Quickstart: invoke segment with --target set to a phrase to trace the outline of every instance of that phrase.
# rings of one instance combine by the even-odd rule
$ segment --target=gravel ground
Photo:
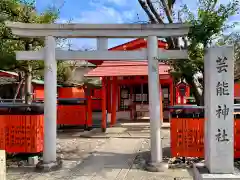
[[[19,162],[9,163],[10,165],[7,170],[7,180],[45,180],[60,179],[64,179],[61,177],[64,177],[70,169],[81,163],[83,159],[87,158],[94,150],[105,143],[109,139],[99,139],[95,138],[91,139],[76,137],[74,136],[80,136],[78,135],[82,133],[77,133],[73,132],[75,133],[61,133],[58,135],[57,144],[57,155],[63,159],[63,167],[61,170],[53,172],[47,173],[42,174],[34,172],[35,168],[33,167],[25,166],[26,162],[21,163],[22,167],[18,167]]]
[[[7,177],[8,180],[58,180],[56,179],[73,180],[69,176],[69,171],[73,169],[78,166],[81,162],[93,153],[96,149],[104,144],[109,141],[109,138],[85,138],[79,137],[81,133],[68,132],[70,133],[59,133],[57,143],[57,148],[58,156],[63,157],[63,169],[54,172],[46,173],[42,174],[34,172],[34,168],[23,166],[24,167],[19,167],[12,165],[8,168]],[[157,179],[164,180],[188,180],[192,179],[191,174],[191,168],[166,169],[165,172],[158,173],[154,173],[148,172],[144,170],[145,161],[150,158],[150,141],[149,137],[144,137],[141,146],[132,166],[131,169],[127,170],[126,177],[122,180],[153,180]],[[167,164],[170,158],[170,134],[169,129],[163,129],[162,132],[162,141],[164,160]],[[134,128],[128,128],[127,132],[122,133],[125,140],[125,135],[134,138],[138,138],[144,134],[149,134],[149,127],[143,126],[139,128],[141,126],[134,126]],[[82,178],[75,180],[84,180],[83,176]]]

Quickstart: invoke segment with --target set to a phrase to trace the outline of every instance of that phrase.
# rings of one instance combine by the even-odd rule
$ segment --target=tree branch
[[[9,38],[10,37],[4,37],[0,39],[3,40],[13,40],[17,41],[22,40],[20,38],[16,37],[17,38],[13,37]]]
[[[138,1],[142,8],[145,12],[149,18],[152,24],[153,23],[164,23],[162,19],[153,5],[153,3],[149,0],[143,1],[145,0],[138,0]],[[174,49],[178,48],[178,38],[167,37],[166,40],[168,44],[169,48],[170,49]],[[171,12],[170,10],[167,6],[167,8],[164,8],[164,12],[165,11],[169,10],[168,13],[170,13]],[[175,0],[172,0],[171,3],[175,3]],[[169,23],[173,23],[173,19],[172,22],[170,19]],[[172,18],[171,13],[169,17]],[[167,13],[168,12],[165,12],[166,15]],[[173,5],[174,4],[170,5],[173,6]],[[166,1],[165,4],[166,6]],[[164,0],[160,0],[162,1]]]
[[[182,37],[183,43],[184,41],[183,49],[187,49],[188,46],[188,42],[186,37]],[[182,11],[178,11],[178,22],[182,23],[181,12]]]
[[[168,0],[168,6],[171,12],[172,15],[173,4],[174,5],[176,1],[177,0]]]
[[[154,7],[152,2],[150,1],[152,0],[146,0],[148,6],[155,17],[157,19],[158,23],[163,24],[164,24],[163,20],[162,19],[158,13],[157,12],[156,8]]]
[[[171,11],[172,12],[169,7],[167,3],[166,4],[166,0],[161,0],[161,2],[164,8],[164,10],[166,14],[167,18],[169,22],[169,23],[173,23],[173,19],[172,15]]]
[[[38,68],[33,68],[32,71],[44,70],[43,69],[45,68],[41,67],[36,67]]]
[[[151,22],[151,23],[155,23],[156,25],[157,21],[156,20],[148,8],[148,7],[145,1],[143,0],[138,0],[138,1],[142,8],[144,10],[148,17]]]

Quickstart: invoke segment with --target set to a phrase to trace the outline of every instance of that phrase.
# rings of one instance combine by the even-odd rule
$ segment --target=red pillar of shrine
[[[112,111],[112,104],[111,100],[112,96],[111,98],[112,94],[111,96],[112,92],[111,94],[112,90],[112,80],[108,79],[107,82],[107,107],[108,113],[111,113]]]
[[[87,127],[90,128],[92,127],[92,99],[91,92],[88,92],[87,97]],[[90,89],[89,91],[91,91]]]
[[[162,124],[163,122],[163,101],[162,103],[163,99],[162,95],[163,96],[161,85],[160,86],[159,90],[160,88],[160,93],[159,91],[160,95],[160,120]],[[160,81],[159,82],[160,84]]]
[[[116,123],[116,114],[117,98],[117,92],[118,94],[117,87],[117,77],[113,77],[112,86],[112,106],[111,110],[112,108],[111,117],[111,126],[115,125]]]
[[[102,79],[102,120],[101,125],[103,133],[104,132],[106,132],[107,125],[107,121],[106,117],[107,119],[107,115],[106,108],[107,110],[106,106],[107,108],[106,97],[106,79],[104,76]]]
[[[133,109],[134,109],[133,101],[132,97],[133,99],[133,88],[134,87],[130,86],[130,99],[131,103],[130,108],[131,106],[130,116],[131,120],[134,119],[134,113]]]
[[[170,88],[170,102],[171,100],[170,105],[173,106],[174,104],[174,86],[173,81],[171,81],[169,86]]]

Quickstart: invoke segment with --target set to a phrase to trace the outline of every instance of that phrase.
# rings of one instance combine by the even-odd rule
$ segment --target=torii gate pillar
[[[54,168],[59,168],[62,164],[61,162],[57,162],[56,146],[57,130],[57,95],[57,64],[55,54],[56,50],[55,49],[56,45],[55,38],[52,36],[48,36],[46,37],[45,38],[45,42],[44,59],[45,57],[44,66],[44,142],[43,157],[43,161],[38,163],[37,168],[42,170],[49,171],[53,169]]]
[[[160,132],[161,134],[160,106],[159,84],[159,67],[158,63],[159,62],[154,59],[158,57],[158,40],[156,36],[149,36],[147,42],[147,47],[148,67],[148,76],[149,92],[150,119],[150,123],[151,143],[151,161],[152,165],[156,166],[156,164],[158,164],[162,162],[162,152],[161,141],[161,137]]]
[[[44,142],[43,161],[44,163],[55,162],[56,160],[56,129],[57,131],[56,122],[57,118],[56,116],[57,112],[56,108],[57,100],[57,87],[56,83],[57,77],[57,65],[55,55],[55,46],[56,48],[55,38],[51,36],[49,36],[45,38],[45,51],[44,72],[44,124]]]

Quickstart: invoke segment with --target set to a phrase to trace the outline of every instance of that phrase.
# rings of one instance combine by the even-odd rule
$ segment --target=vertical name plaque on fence
[[[205,157],[206,165],[210,172],[211,173],[234,173],[233,157],[234,159],[234,141],[233,137],[234,133],[234,119],[233,115],[234,111],[234,52],[233,47],[215,47],[207,49],[204,60],[205,66],[205,123]]]

